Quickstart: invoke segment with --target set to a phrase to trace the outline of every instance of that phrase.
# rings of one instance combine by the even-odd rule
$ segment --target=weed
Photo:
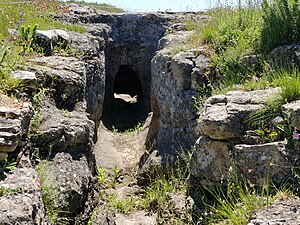
[[[57,198],[56,190],[59,186],[59,184],[55,182],[53,182],[53,179],[47,170],[47,165],[48,165],[46,161],[41,161],[35,168],[36,171],[40,180],[42,193],[42,197],[44,204],[47,209],[47,211],[51,221],[51,224],[56,224],[58,217],[59,212],[58,210],[54,208],[52,204],[54,199]]]
[[[130,135],[136,135],[140,133],[143,127],[143,124],[140,122],[139,122],[132,128],[130,128],[124,131],[125,134]]]
[[[117,195],[112,194],[107,196],[108,205],[108,209],[109,208],[116,210],[116,212],[123,213],[127,214],[139,208],[139,204],[140,205],[138,197],[132,197],[124,199],[119,199]]]
[[[199,222],[201,222],[204,224],[216,224],[222,221],[226,224],[230,224],[239,225],[248,224],[249,220],[254,213],[260,209],[271,204],[275,199],[276,194],[280,191],[274,187],[274,194],[272,191],[273,186],[269,182],[268,177],[265,178],[265,182],[258,188],[253,185],[254,184],[249,183],[243,178],[239,176],[232,170],[230,170],[227,180],[227,187],[225,188],[220,186],[212,187],[203,187],[209,193],[213,200],[209,202],[205,203],[208,210],[208,212],[199,218]]]
[[[16,193],[20,191],[20,189],[19,188],[15,189],[5,188],[7,187],[1,186],[0,187],[0,197],[4,196],[4,195]]]
[[[104,170],[106,169],[104,169],[100,166],[99,168],[98,166],[97,173],[98,174],[97,177],[99,184],[103,186],[107,181],[108,175],[108,173]]]
[[[33,106],[35,110],[32,118],[30,121],[29,130],[30,135],[32,135],[36,134],[37,130],[41,123],[43,119],[43,115],[42,117],[40,110],[42,105],[42,103],[46,96],[47,89],[43,88],[40,88],[37,93],[33,96],[32,101]]]
[[[16,168],[16,164],[18,163],[14,162],[8,162],[8,161],[6,158],[4,161],[0,162],[0,179],[2,179],[6,178],[8,172],[14,170]]]

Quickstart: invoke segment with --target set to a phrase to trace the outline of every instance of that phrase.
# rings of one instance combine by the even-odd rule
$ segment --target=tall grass
[[[263,53],[267,53],[275,47],[280,45],[296,43],[300,41],[300,2],[297,0],[277,0],[270,2],[268,0],[264,0],[262,5],[263,11],[263,24],[260,38],[261,42],[260,47]]]

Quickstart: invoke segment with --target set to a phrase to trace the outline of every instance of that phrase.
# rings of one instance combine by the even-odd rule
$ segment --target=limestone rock
[[[43,204],[41,191],[40,182],[34,169],[28,168],[17,168],[7,176],[5,180],[0,182],[0,188],[6,190],[7,193],[2,196],[0,194],[0,224],[15,224],[30,225],[34,224],[39,225],[44,225],[48,224],[48,217],[44,209],[44,204]]]
[[[298,100],[296,101],[295,101],[282,105],[282,111],[285,117],[285,119],[289,121],[291,125],[292,126],[298,129],[300,129],[300,101]]]
[[[282,199],[277,199],[271,206],[267,207],[264,208],[257,212],[249,222],[248,225],[298,225],[300,221],[300,214],[299,210],[300,206],[300,202],[299,198],[291,197],[286,197]]]
[[[54,99],[58,108],[66,109],[70,111],[75,109],[77,107],[81,110],[87,107],[87,112],[91,114],[91,118],[94,119],[100,118],[102,113],[102,106],[104,99],[104,84],[105,80],[104,75],[104,65],[103,56],[99,54],[99,58],[93,58],[85,62],[73,57],[65,57],[59,56],[43,57],[32,59],[31,62],[32,66],[28,69],[35,70],[39,78],[39,80],[45,86],[56,90],[53,94]]]
[[[229,144],[225,142],[210,139],[210,138],[202,136],[197,141],[194,148],[189,164],[189,168],[190,176],[189,181],[192,186],[200,183],[200,184],[204,186],[221,183],[222,182],[226,183],[226,179],[229,172],[230,167],[234,165],[229,155],[230,151]]]
[[[267,59],[272,62],[277,64],[278,65],[284,65],[289,66],[294,65],[292,66],[300,67],[300,45],[282,45],[284,46],[280,46],[274,49],[268,54]]]
[[[46,208],[49,210],[58,211],[58,217],[64,217],[64,216],[72,218],[77,217],[84,205],[91,187],[92,183],[92,175],[89,169],[88,163],[86,157],[82,155],[82,156],[77,159],[73,159],[72,156],[66,153],[58,153],[53,159],[53,161],[41,161],[39,166],[38,164],[37,169],[41,175],[43,183],[42,184],[45,188],[44,194],[50,199]],[[81,218],[76,218],[79,220]]]
[[[158,42],[158,50],[160,50],[167,47],[170,48],[172,47],[175,48],[175,45],[180,46],[180,45],[182,42],[184,40],[190,35],[193,33],[189,31],[180,31],[178,32],[169,34],[161,38]]]
[[[231,91],[224,95],[219,95],[210,97],[206,102],[204,110],[200,117],[200,122],[199,126],[201,134],[208,136],[213,139],[222,140],[233,138],[240,137],[245,131],[246,126],[245,121],[250,114],[262,108],[264,103],[272,97],[278,93],[279,89],[269,89],[265,90],[260,90],[248,92],[240,91]]]
[[[54,30],[37,30],[36,35],[36,45],[43,48],[46,56],[52,55],[54,47],[59,45],[60,48],[65,48],[69,44],[73,48],[86,55],[93,56],[97,56],[102,50],[104,43],[104,39],[100,38],[96,38],[92,36],[87,34],[82,34],[73,32],[69,32],[62,30],[56,29]]]
[[[293,165],[293,161],[289,162],[287,158],[285,157],[286,151],[284,142],[273,142],[265,144],[257,145],[238,145],[234,146],[231,156],[236,166],[242,171],[246,178],[250,180],[253,184],[259,184],[263,182],[268,176],[274,183],[279,184],[285,181],[291,174],[291,169]]]
[[[36,131],[36,135],[33,136],[32,139],[35,144],[35,146],[39,148],[41,153],[46,154],[53,154],[57,151],[66,151],[76,153],[85,152],[90,155],[90,150],[93,145],[94,133],[95,126],[93,122],[87,118],[86,114],[82,112],[72,111],[63,111],[58,109],[50,103],[45,102],[40,112],[41,116],[43,120],[39,126]]]
[[[193,51],[178,54],[173,57],[169,56],[167,47],[157,53],[152,60],[152,82],[151,86],[152,92],[151,101],[155,119],[159,121],[153,124],[159,124],[160,128],[157,135],[157,147],[160,153],[176,154],[182,151],[182,149],[189,150],[199,134],[197,130],[196,114],[197,112],[194,106],[194,98],[200,94],[196,91],[208,82],[206,77],[210,70],[209,71],[210,60],[201,53],[204,49],[191,50]]]
[[[0,106],[0,153],[2,153],[0,159],[3,160],[7,157],[7,152],[13,152],[19,145],[23,145],[21,140],[23,136],[27,133],[29,122],[32,115],[32,110],[30,102],[19,102],[12,99],[4,95],[0,95],[0,101],[1,99]]]
[[[184,89],[189,89],[191,84],[191,73],[194,66],[194,64],[192,60],[196,56],[192,53],[188,52],[183,52],[179,53],[173,57],[171,62],[170,69],[172,72],[173,78],[175,81],[176,88],[186,90]]]
[[[129,215],[117,214],[116,215],[115,221],[115,225],[157,225],[156,218],[150,215],[144,211],[138,211]]]

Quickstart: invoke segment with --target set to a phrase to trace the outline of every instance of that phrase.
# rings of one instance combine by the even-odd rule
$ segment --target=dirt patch
[[[24,106],[24,102],[22,101],[19,102],[18,100],[14,99],[3,94],[0,94],[0,107],[15,108],[23,108]]]

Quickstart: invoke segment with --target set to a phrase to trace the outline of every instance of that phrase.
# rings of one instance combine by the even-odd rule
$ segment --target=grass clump
[[[224,224],[245,225],[249,223],[249,219],[260,209],[273,203],[277,197],[279,193],[283,193],[283,191],[270,184],[268,177],[265,178],[261,185],[256,186],[252,184],[244,178],[240,176],[230,168],[228,177],[226,181],[227,185],[226,186],[203,187],[203,194],[210,197],[210,199],[204,199],[204,207],[206,208],[206,212],[201,215],[198,220],[200,224]]]
[[[51,223],[52,224],[57,224],[58,217],[59,211],[53,207],[53,200],[57,198],[57,193],[56,191],[59,186],[60,185],[52,180],[55,180],[51,176],[47,170],[48,163],[45,161],[41,161],[35,168],[36,171],[40,180],[41,189],[42,193],[42,197],[43,201],[48,213]]]

